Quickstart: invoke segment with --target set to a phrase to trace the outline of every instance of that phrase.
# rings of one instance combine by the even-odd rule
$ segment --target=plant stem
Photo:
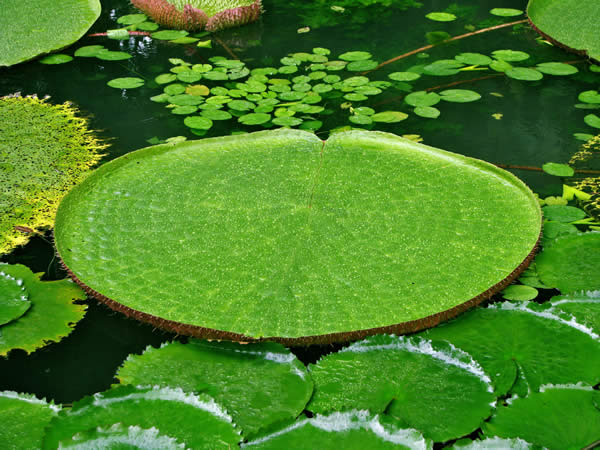
[[[362,74],[365,74],[374,71],[384,66],[397,61],[418,53],[423,52],[432,48],[440,44],[458,40],[468,37],[503,28],[511,26],[528,22],[527,18],[522,20],[519,20],[478,30],[461,35],[450,38],[441,42],[437,44],[433,44],[422,47],[403,54],[390,59],[381,63],[375,68],[370,71],[367,71]]]
[[[216,37],[213,36],[212,40],[213,39],[224,48],[224,49],[233,59],[240,60],[240,59],[225,43]]]
[[[516,169],[521,170],[536,171],[543,172],[543,168],[531,166],[526,166],[506,164],[492,163],[497,167],[505,169]],[[579,170],[575,170],[576,173],[593,174],[600,174],[600,170],[591,170],[581,169]]]

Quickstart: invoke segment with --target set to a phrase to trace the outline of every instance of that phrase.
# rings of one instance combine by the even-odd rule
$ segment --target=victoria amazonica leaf
[[[188,392],[204,392],[215,398],[218,403],[223,405],[246,437],[271,424],[296,417],[302,412],[312,393],[312,382],[303,364],[281,345],[272,343],[242,345],[233,343],[215,343],[193,340],[189,344],[171,343],[157,349],[150,347],[141,356],[130,355],[116,376],[123,383],[138,385],[153,385],[179,387]]]
[[[383,331],[405,332],[431,326],[480,301],[523,268],[538,239],[542,216],[536,199],[524,184],[507,172],[483,162],[418,144],[387,133],[356,131],[335,134],[325,143],[309,132],[298,130],[276,130],[145,148],[104,165],[70,193],[60,208],[55,228],[56,247],[72,274],[113,308],[168,329],[197,336],[246,340],[266,337],[294,343],[344,341]],[[402,112],[383,112],[372,116],[372,120],[398,121]],[[243,118],[270,114],[246,114]]]
[[[317,415],[312,418],[302,418],[288,427],[242,445],[243,449],[254,450],[265,449],[286,449],[295,450],[315,448],[326,450],[336,450],[341,448],[346,450],[381,449],[401,449],[424,450],[432,448],[432,443],[426,439],[416,430],[398,428],[395,424],[384,421],[378,416],[374,416],[365,410],[360,411],[355,410],[346,412],[337,412],[327,415]]]
[[[82,37],[100,15],[101,7],[99,0],[62,0],[58,2],[51,0],[32,0],[24,2],[19,0],[3,0],[0,18],[0,66],[9,66],[32,59],[37,56],[67,47]]]
[[[59,442],[66,442],[78,433],[98,427],[109,427],[117,422],[125,426],[138,426],[145,429],[156,428],[162,434],[175,438],[190,448],[199,449],[229,449],[237,446],[241,438],[235,429],[231,418],[224,409],[206,394],[185,393],[181,388],[117,386],[109,391],[98,393],[77,402],[69,409],[63,409],[47,428],[44,444],[45,449],[57,449]]]
[[[29,394],[21,394],[11,391],[0,391],[0,420],[2,424],[0,427],[0,447],[4,449],[28,449],[41,448],[44,435],[44,429],[60,409],[58,406],[54,405]]]
[[[510,391],[521,396],[527,395],[527,391],[537,391],[543,383],[575,383],[581,381],[594,385],[600,381],[600,341],[597,334],[588,328],[568,318],[564,318],[545,310],[534,310],[535,304],[506,302],[496,306],[476,309],[451,322],[427,331],[424,335],[427,339],[447,341],[472,355],[491,378],[497,395],[503,395]]]
[[[59,448],[77,449],[82,450],[111,448],[109,449],[137,449],[141,450],[148,449],[175,450],[182,450],[187,448],[185,444],[178,441],[173,437],[162,434],[157,428],[144,429],[138,426],[132,426],[126,427],[119,423],[107,427],[96,427],[79,433],[72,438],[59,442]]]
[[[594,390],[590,387],[578,385],[564,385],[554,386],[545,386],[539,393],[533,393],[526,398],[517,398],[510,402],[509,406],[498,409],[497,414],[483,427],[486,435],[513,438],[518,437],[534,444],[540,445],[550,450],[577,449],[583,448],[598,441],[600,437],[600,392]]]
[[[35,274],[23,265],[0,264],[0,271],[22,281],[23,285],[29,296],[31,306],[24,315],[15,320],[0,327],[0,356],[5,356],[13,349],[18,348],[30,353],[50,342],[57,342],[72,332],[74,325],[85,315],[86,305],[72,303],[86,298],[85,293],[77,286],[69,280],[45,281],[40,281],[41,274]]]
[[[438,443],[466,435],[479,428],[484,419],[490,415],[495,397],[488,377],[481,368],[468,354],[445,345],[432,346],[430,341],[385,335],[378,335],[356,343],[336,353],[327,356],[309,368],[315,384],[315,392],[307,410],[321,413],[355,408],[369,410],[377,413],[384,412],[403,421]]]
[[[0,266],[0,326],[5,324],[23,315],[29,308],[32,305],[28,298],[28,293],[23,285],[23,281],[12,276],[2,271],[2,266]]]
[[[538,32],[561,46],[578,53],[585,54],[596,61],[600,61],[600,46],[598,20],[600,16],[600,3],[595,0],[530,0],[527,9],[528,18]]]

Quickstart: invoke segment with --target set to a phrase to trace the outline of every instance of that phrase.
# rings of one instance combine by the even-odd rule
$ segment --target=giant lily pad
[[[598,37],[600,30],[598,23],[598,17],[600,17],[600,3],[596,0],[530,0],[527,9],[527,13],[531,23],[537,31],[554,42],[568,49],[588,56],[596,61],[600,61],[600,41]]]
[[[378,413],[385,412],[422,432],[424,436],[438,442],[443,442],[466,435],[478,428],[491,413],[495,399],[489,378],[480,367],[468,354],[448,346],[434,346],[428,341],[417,338],[409,339],[394,336],[380,335],[356,343],[336,353],[328,355],[310,368],[315,385],[315,392],[307,409],[318,413],[352,408],[369,410]]]
[[[111,307],[162,327],[195,336],[245,340],[268,338],[290,343],[343,341],[381,332],[408,332],[432,326],[489,297],[517,275],[530,259],[540,233],[541,215],[536,199],[525,185],[511,174],[481,161],[418,144],[387,133],[359,131],[335,134],[325,143],[310,133],[297,130],[277,130],[146,148],[107,163],[69,194],[61,205],[55,229],[56,246],[72,276]]]
[[[68,46],[80,39],[100,15],[101,7],[99,0],[62,0],[58,2],[54,0],[3,0],[0,21],[0,66],[10,66]]]

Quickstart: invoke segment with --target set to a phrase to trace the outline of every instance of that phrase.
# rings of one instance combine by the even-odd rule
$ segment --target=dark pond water
[[[327,47],[336,55],[351,50],[367,50],[380,62],[427,44],[426,32],[444,31],[456,36],[467,32],[466,24],[481,28],[512,20],[492,17],[488,11],[497,6],[525,9],[526,0],[473,1],[427,0],[419,8],[410,0],[391,1],[392,6],[351,6],[351,1],[340,2],[353,14],[335,12],[329,7],[336,2],[296,0],[264,0],[264,17],[257,23],[216,35],[218,39],[251,67],[275,66],[287,53],[309,51],[315,47]],[[413,116],[402,122],[377,128],[399,134],[418,134],[430,145],[497,163],[539,167],[547,161],[566,162],[582,143],[572,137],[573,132],[592,132],[583,122],[585,111],[574,108],[579,92],[597,88],[598,74],[590,74],[585,64],[579,64],[580,74],[567,77],[546,76],[538,82],[517,81],[501,76],[459,86],[482,94],[482,100],[467,104],[442,104],[442,116],[434,121]],[[151,83],[140,89],[122,91],[108,87],[105,82],[115,77],[140,76],[148,80],[170,69],[168,58],[178,57],[194,63],[206,62],[209,57],[220,55],[229,57],[227,49],[213,39],[213,49],[201,49],[138,37],[125,41],[115,41],[100,37],[85,37],[78,45],[100,44],[132,53],[135,57],[127,61],[100,61],[94,58],[77,58],[71,63],[54,66],[43,65],[35,61],[0,71],[0,96],[17,92],[51,97],[53,102],[72,101],[90,121],[91,126],[110,142],[106,160],[148,145],[147,140],[155,136],[162,139],[179,135],[194,138],[180,117],[172,115],[163,106],[149,101],[161,91]],[[173,337],[150,327],[125,318],[90,299],[88,313],[68,338],[29,355],[16,351],[7,359],[0,359],[0,388],[26,392],[68,403],[85,395],[106,389],[113,381],[113,375],[126,356]],[[411,66],[468,52],[488,54],[497,49],[513,49],[528,52],[533,62],[578,60],[574,56],[539,42],[535,33],[526,27],[497,30],[439,46],[423,54],[409,57],[372,73],[370,78],[385,80],[388,73],[404,70]],[[25,247],[3,257],[2,261],[26,264],[34,270],[46,272],[49,280],[64,276],[53,257],[52,245],[38,237]],[[115,18],[134,11],[125,0],[103,0],[103,15],[90,31],[101,32],[118,27]],[[543,196],[560,193],[559,179],[539,172],[516,170],[516,174]],[[391,89],[365,104],[387,109],[406,109],[400,91]],[[449,77],[424,77],[415,83],[416,90],[482,76],[480,71]],[[424,18],[425,13],[450,9],[460,18],[452,23],[433,22]],[[326,119],[323,135],[332,127],[348,124],[347,114],[338,110]],[[294,350],[307,362],[329,348]],[[230,133],[228,124],[211,129],[207,137]],[[310,32],[298,33],[297,29],[309,26]],[[493,114],[503,114],[499,121]]]

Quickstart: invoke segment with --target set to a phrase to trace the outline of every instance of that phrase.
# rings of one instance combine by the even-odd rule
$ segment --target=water
[[[106,82],[115,77],[140,76],[148,80],[169,70],[168,58],[178,57],[194,63],[207,62],[207,58],[218,55],[229,57],[228,48],[251,67],[274,65],[289,52],[309,51],[314,47],[327,47],[334,55],[353,50],[369,51],[380,62],[427,44],[425,33],[442,30],[454,35],[466,33],[465,25],[473,24],[479,28],[496,24],[488,9],[499,6],[496,1],[472,0],[458,5],[448,0],[425,0],[420,8],[412,7],[409,0],[396,1],[392,7],[373,6],[354,9],[346,2],[339,2],[356,13],[342,15],[331,10],[329,1],[316,2],[280,0],[264,0],[264,17],[257,23],[217,35],[227,49],[214,40],[211,50],[152,41],[148,38],[137,37],[123,42],[88,36],[75,46],[101,44],[112,50],[122,50],[136,55],[131,60],[103,62],[94,58],[79,58],[68,64],[52,66],[32,62],[0,70],[0,96],[18,92],[51,97],[52,102],[72,101],[90,121],[90,127],[111,144],[105,157],[105,161],[148,145],[147,140],[155,136],[162,139],[178,135],[194,138],[180,117],[170,114],[164,107],[148,99],[161,91],[150,83],[140,89],[123,91],[107,87]],[[594,132],[582,122],[587,111],[574,108],[579,92],[597,88],[599,75],[587,72],[586,64],[579,64],[580,74],[568,77],[545,76],[540,82],[515,81],[503,76],[458,86],[478,91],[483,97],[476,103],[439,105],[443,115],[435,121],[414,116],[397,124],[382,125],[379,129],[399,134],[420,134],[426,144],[497,163],[540,167],[545,161],[566,162],[581,144],[572,137],[573,132]],[[67,403],[110,387],[115,371],[129,353],[140,352],[148,345],[155,345],[174,337],[119,315],[90,299],[88,313],[71,335],[60,343],[50,345],[29,356],[15,350],[8,359],[0,359],[0,388],[30,393]],[[413,56],[387,66],[370,75],[372,79],[385,80],[388,73],[404,70],[410,66],[467,52],[488,54],[497,49],[513,49],[531,53],[533,62],[572,61],[579,58],[537,41],[537,35],[527,28],[517,31],[507,28],[442,45],[427,52],[428,58]],[[47,272],[46,279],[63,279],[64,273],[54,259],[51,243],[37,237],[27,246],[1,258],[5,262],[26,264],[36,272]],[[118,27],[115,18],[134,11],[125,0],[103,0],[103,15],[90,32],[101,32]],[[560,180],[540,172],[517,170],[516,174],[543,196],[560,194]],[[481,71],[450,77],[424,77],[415,83],[417,90],[482,76]],[[403,92],[389,90],[365,104],[387,109],[401,109]],[[460,20],[450,23],[431,22],[423,17],[427,12],[444,10],[452,5]],[[323,352],[333,347],[294,350],[305,361],[313,361]],[[346,113],[336,113],[325,120],[328,128],[347,124]],[[501,7],[525,9],[526,0],[503,0]],[[210,130],[208,136],[226,134],[233,121]],[[297,33],[298,28],[310,26],[309,33]],[[491,116],[497,113],[503,114],[500,121]]]

